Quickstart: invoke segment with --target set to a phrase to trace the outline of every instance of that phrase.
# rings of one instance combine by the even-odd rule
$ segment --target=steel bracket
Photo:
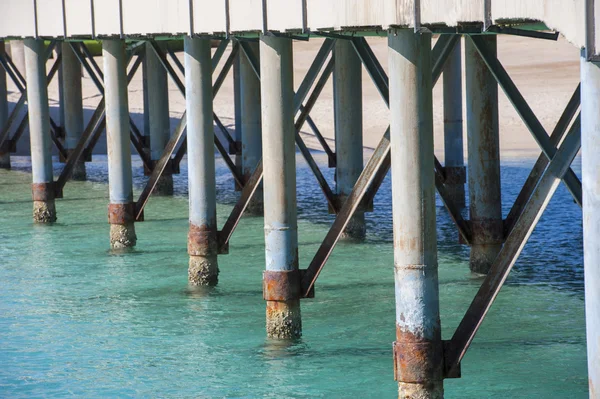
[[[301,279],[304,273],[303,270],[296,269],[289,271],[263,271],[263,299],[270,301],[285,301],[301,299]],[[314,290],[304,297],[307,298],[314,298]]]

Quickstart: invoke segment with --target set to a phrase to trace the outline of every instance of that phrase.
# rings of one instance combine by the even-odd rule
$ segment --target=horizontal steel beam
[[[543,153],[538,158],[506,218],[504,224],[504,236],[507,237],[512,230],[519,216],[522,212],[533,191],[539,182],[549,161]],[[550,137],[550,142],[552,146],[557,146],[560,142],[566,132],[569,125],[580,105],[580,83],[576,89],[566,107],[555,127]]]
[[[512,268],[552,197],[580,148],[581,144],[581,130],[580,117],[577,118],[560,147],[555,153],[549,165],[532,194],[524,209],[498,255],[452,338],[445,356],[445,364],[446,374],[450,376],[454,375],[469,346],[507,278]]]
[[[555,146],[551,143],[550,138],[542,125],[500,62],[488,49],[483,39],[478,36],[469,36],[478,52],[511,102],[525,124],[544,153],[547,159],[552,159],[557,150]],[[570,167],[564,175],[563,181],[576,202],[581,206],[582,202],[582,189],[580,181]]]

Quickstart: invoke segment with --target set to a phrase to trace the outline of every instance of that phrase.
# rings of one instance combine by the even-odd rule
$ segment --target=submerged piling
[[[465,54],[466,102],[468,145],[468,176],[470,207],[470,218],[472,229],[470,268],[473,273],[487,274],[502,245],[503,239],[503,225],[501,203],[499,139],[498,104],[498,84],[474,46],[470,41],[466,41]],[[485,35],[484,39],[492,52],[496,55],[496,35]]]
[[[250,62],[247,58],[244,53],[240,51],[239,57],[240,85],[240,104],[241,132],[242,154],[241,156],[243,181],[248,181],[262,157],[261,106],[260,81],[253,70]],[[246,210],[246,214],[255,215],[263,215],[263,190],[261,185],[256,191]],[[248,43],[248,45],[259,60],[259,47],[258,43]]]
[[[154,51],[150,43],[146,43],[145,54],[145,76],[147,81],[144,87],[147,89],[147,113],[149,127],[150,147],[150,157],[153,164],[160,159],[166,145],[170,138],[170,126],[169,103],[167,72],[162,66],[158,57]],[[168,166],[158,181],[153,193],[159,195],[173,195],[173,179],[172,172]]]
[[[189,204],[189,222],[188,247],[189,261],[188,278],[190,283],[196,285],[217,285],[219,272],[217,257],[218,252],[216,210],[216,190],[214,144],[212,89],[211,47],[209,39],[184,37],[187,125]]]
[[[53,170],[51,148],[52,144],[51,140],[46,71],[45,65],[46,61],[44,41],[36,39],[25,39],[24,44],[25,67],[27,74],[27,95],[29,120],[32,173],[33,219],[35,223],[47,223],[56,221],[55,194],[53,179]]]
[[[392,161],[392,190],[396,315],[396,340],[394,344],[395,379],[399,382],[399,398],[443,398],[441,325],[440,327],[436,230],[435,187],[434,182],[432,85],[431,76],[431,33],[415,33],[411,28],[390,32],[389,38],[390,113],[391,117],[390,133]]]
[[[298,268],[298,252],[294,124],[293,101],[293,60],[292,39],[272,36],[260,36],[260,56],[263,144],[264,182],[264,221],[266,270],[263,275],[263,294],[266,301],[266,328],[268,337],[289,339],[301,336],[302,332],[300,305],[300,276]]]
[[[459,210],[465,209],[465,194],[466,172],[464,164],[463,143],[462,82],[461,57],[462,59],[460,39],[448,57],[443,73],[443,101],[444,123],[444,147],[445,161],[444,170],[446,178],[445,185],[449,195],[455,206]]]
[[[7,76],[6,72],[2,66],[0,66],[0,132],[4,128],[8,119]],[[10,156],[10,143],[6,140],[0,148],[0,169],[11,169]],[[0,41],[0,57],[5,56],[5,45],[4,41]]]
[[[350,40],[336,40],[334,51],[335,61],[333,75],[333,86],[336,164],[336,180],[337,198],[340,205],[344,202],[352,190],[363,169],[363,145],[362,132],[363,128],[362,89],[362,64],[352,45]],[[357,209],[340,238],[360,240],[365,238],[366,231],[364,213],[363,209]]]
[[[62,56],[62,82],[63,104],[62,111],[64,119],[65,137],[65,148],[69,156],[76,147],[81,136],[84,128],[83,106],[82,99],[82,83],[81,66],[77,58],[68,42],[62,42],[61,46]],[[74,166],[71,176],[71,180],[77,180],[82,181],[86,180],[86,172],[85,159],[82,156]]]
[[[590,398],[595,397],[600,393],[600,343],[597,339],[600,335],[600,291],[597,286],[600,281],[600,230],[600,171],[600,110],[600,64],[586,60],[584,50],[581,60],[581,122],[582,156],[583,210],[583,236],[584,258],[586,323],[588,379]]]
[[[106,122],[110,202],[109,207],[110,241],[111,247],[116,248],[132,247],[136,245],[136,236],[134,224],[134,211],[133,192],[129,121],[128,96],[126,66],[125,41],[119,39],[103,40],[102,46],[104,73],[106,113]]]

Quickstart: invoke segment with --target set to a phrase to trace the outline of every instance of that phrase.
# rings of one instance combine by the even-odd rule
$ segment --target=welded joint
[[[124,225],[129,224],[135,222],[143,221],[143,214],[136,220],[135,216],[135,212],[136,202],[128,202],[130,203],[116,204],[112,204],[112,203],[108,205],[108,220],[109,224],[115,224]]]
[[[314,287],[306,296],[302,296],[301,281],[306,270],[294,269],[296,270],[282,271],[263,271],[263,299],[270,301],[285,301],[296,300],[304,298],[314,298]]]
[[[218,233],[217,234],[218,254],[221,255],[229,254],[229,242],[227,239],[227,233],[220,230],[216,232]]]
[[[337,166],[337,155],[334,151],[334,153],[328,154],[328,167],[331,168],[336,168]]]
[[[237,140],[229,143],[229,147],[228,149],[229,155],[233,155],[240,156],[242,155],[242,142]]]
[[[470,243],[465,243],[462,237],[459,233],[459,243],[466,245],[471,245],[476,244],[480,245],[491,244],[501,244],[505,242],[506,238],[504,230],[504,220],[500,219],[483,219],[479,220],[472,220],[466,221],[470,228],[471,232]]]
[[[436,342],[430,341],[409,342],[405,341],[394,341],[393,346],[394,368],[394,377],[396,381],[407,383],[425,383],[443,378],[461,378],[461,372],[460,363],[451,372],[446,364],[446,355],[450,347],[450,340]]]
[[[450,185],[458,185],[467,183],[466,174],[466,166],[446,166],[443,168],[444,180],[443,184]]]
[[[179,165],[174,162],[173,163],[173,159],[169,159],[161,176],[167,176],[180,173]],[[145,163],[143,167],[145,176],[151,176],[159,160],[150,160],[151,169]]]
[[[337,215],[342,208],[343,205],[348,197],[348,195],[333,194],[333,201],[335,208],[330,204],[328,202],[328,213]],[[361,211],[366,213],[374,211],[373,198],[364,197],[359,204],[354,213]]]
[[[46,182],[44,183],[34,183],[31,185],[32,193],[32,200],[45,202],[54,200],[56,198],[62,198],[62,190],[59,192],[57,192],[55,182]]]

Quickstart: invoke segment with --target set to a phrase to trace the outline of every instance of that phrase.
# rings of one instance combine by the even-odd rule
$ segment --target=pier
[[[388,265],[395,296],[395,340],[389,348],[389,367],[398,386],[398,398],[443,398],[445,379],[469,379],[461,366],[479,330],[555,192],[562,184],[582,211],[589,396],[600,397],[600,295],[598,285],[600,205],[600,60],[596,46],[597,25],[594,0],[579,0],[568,5],[542,0],[522,4],[515,0],[433,4],[416,1],[408,5],[386,0],[260,2],[227,0],[224,4],[197,0],[158,1],[156,9],[139,0],[73,2],[56,0],[8,1],[0,5],[0,168],[11,169],[11,158],[28,129],[33,221],[53,229],[62,218],[55,205],[69,199],[69,184],[87,179],[94,150],[105,141],[108,171],[107,233],[106,248],[126,257],[136,254],[127,248],[148,248],[137,226],[157,217],[146,205],[174,193],[174,185],[186,178],[189,207],[189,226],[187,240],[189,286],[216,287],[220,277],[236,271],[218,267],[224,256],[245,249],[236,247],[236,229],[247,221],[262,218],[264,240],[263,297],[265,304],[265,336],[269,340],[293,344],[312,332],[303,305],[319,295],[319,278],[338,243],[360,246],[369,232],[368,218],[385,177],[392,177],[393,264]],[[541,41],[556,41],[560,35],[581,50],[579,81],[552,130],[546,128],[498,57],[498,41],[507,36],[526,37],[532,47]],[[469,252],[469,270],[481,283],[455,330],[442,332],[436,216],[442,211],[449,215],[457,239]],[[499,96],[505,95],[539,147],[540,155],[504,218],[501,178]],[[310,259],[299,259],[299,222],[296,153],[306,164],[322,193],[318,200],[334,218]],[[363,80],[368,77],[389,111],[389,124],[367,160],[363,159],[365,119]],[[223,161],[230,174],[237,200],[228,215],[218,215],[216,157]],[[328,82],[332,82],[333,140],[327,139],[312,116]],[[444,162],[434,152],[434,86],[442,85]],[[318,40],[319,48],[301,79],[294,75],[295,43]],[[232,80],[234,121],[227,126],[212,104],[228,78]],[[143,75],[143,126],[132,117],[128,86],[136,75]],[[91,78],[100,101],[89,117],[84,114],[82,77]],[[335,179],[332,185],[302,131],[309,128]],[[140,194],[135,196],[132,156],[139,156],[146,179]],[[184,99],[185,111],[171,132],[170,109],[174,93]],[[48,84],[58,82],[60,119],[51,117]],[[386,69],[369,43],[370,39],[387,40]],[[21,94],[17,102],[8,102],[8,83]],[[581,149],[581,180],[571,167]],[[57,174],[53,169],[53,153],[64,165]],[[184,162],[188,177],[180,174]]]

